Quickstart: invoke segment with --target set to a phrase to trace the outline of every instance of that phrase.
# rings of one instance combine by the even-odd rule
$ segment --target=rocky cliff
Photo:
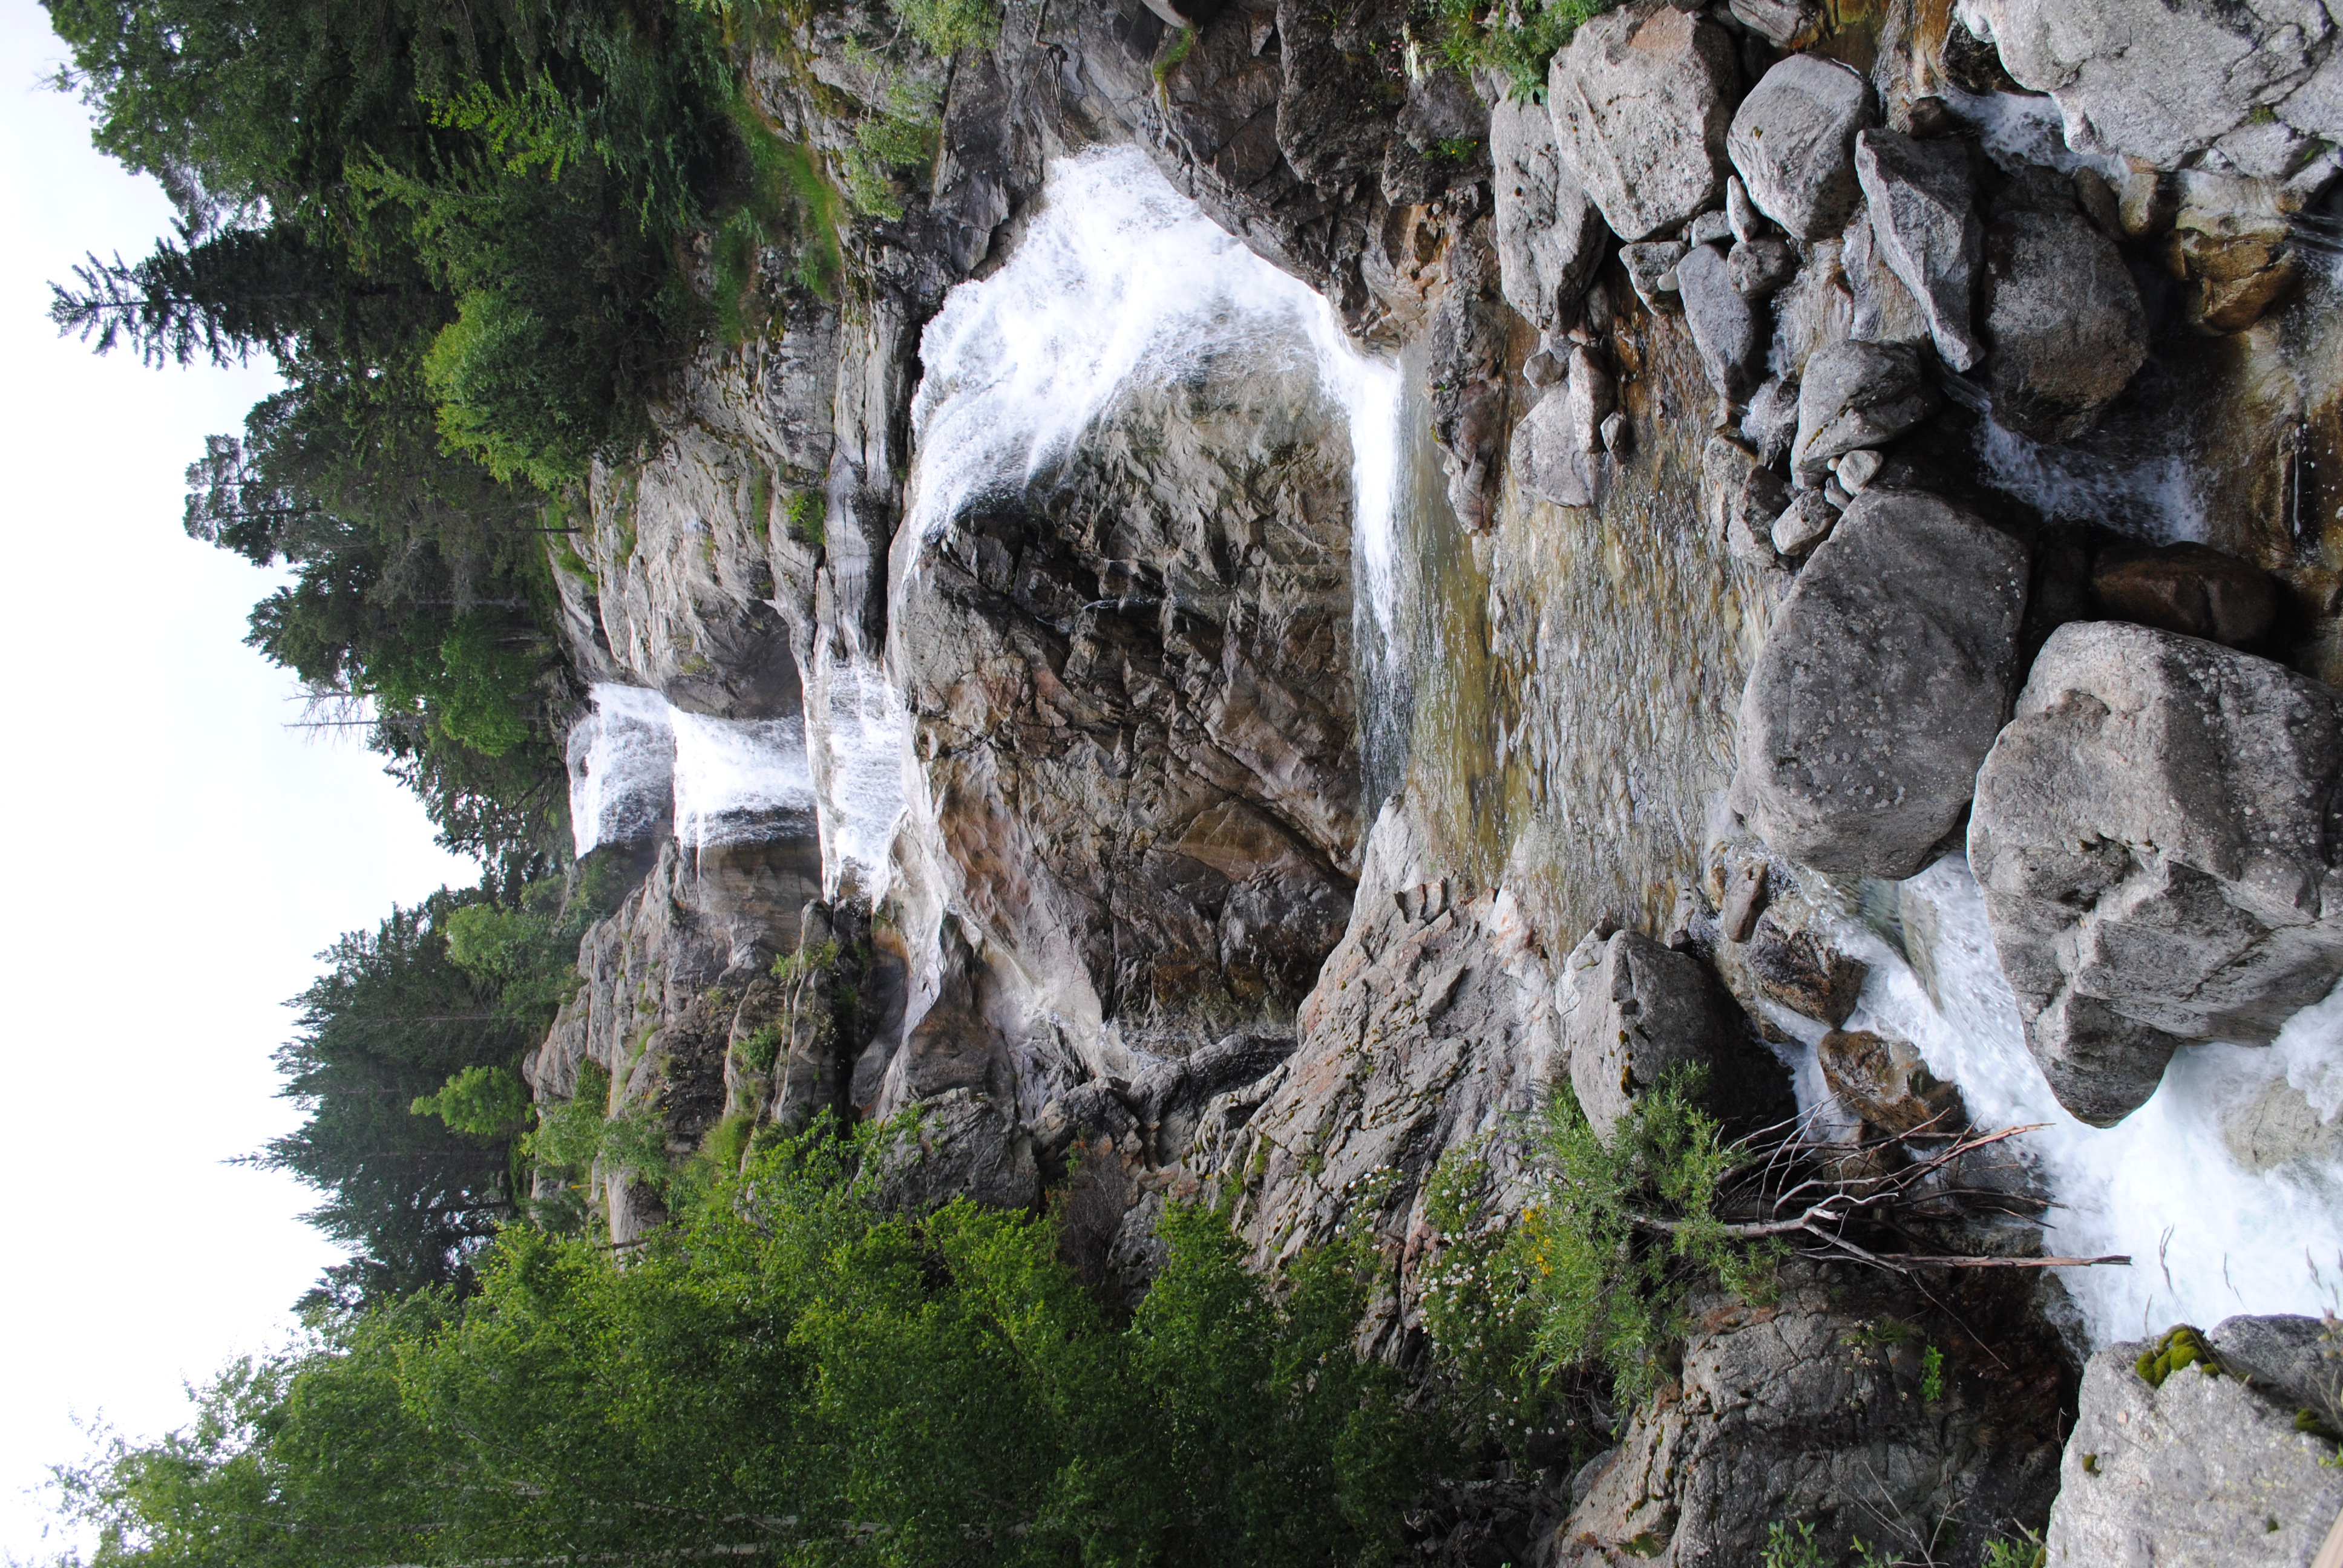
[[[2292,1253],[2337,1241],[2328,1048],[2286,1030],[2341,976],[2343,504],[2330,187],[2343,136],[2343,38],[2317,5],[1972,3],[1624,5],[1579,28],[1534,102],[1426,58],[1404,5],[1017,4],[992,46],[939,63],[851,5],[756,45],[759,111],[829,158],[910,90],[937,105],[936,154],[900,212],[850,225],[848,279],[827,295],[766,256],[764,330],[679,372],[649,449],[597,469],[584,546],[561,575],[574,663],[594,681],[655,690],[688,723],[783,726],[805,806],[696,829],[678,742],[672,809],[597,814],[593,834],[651,869],[579,955],[587,982],[531,1066],[540,1097],[568,1096],[588,1057],[609,1070],[613,1108],[655,1106],[680,1154],[720,1121],[924,1114],[922,1192],[1031,1204],[1080,1157],[1121,1172],[1105,1245],[1121,1291],[1141,1290],[1164,1198],[1217,1192],[1264,1261],[1363,1224],[1393,1269],[1371,1339],[1394,1358],[1420,1357],[1422,1282],[1443,1246],[1426,1183],[1452,1151],[1486,1159],[1500,1210],[1527,1190],[1521,1120],[1565,1082],[1601,1126],[1674,1062],[1705,1062],[1741,1113],[1907,1133],[1945,1115],[2049,1124],[2002,1181],[2062,1217],[1971,1231],[1961,1244],[2019,1265],[2049,1252],[2142,1252],[2127,1282],[2061,1284],[2034,1268],[1797,1277],[1773,1305],[1715,1302],[1655,1403],[1614,1414],[1597,1462],[1529,1486],[1506,1529],[1544,1562],[1752,1563],[1776,1521],[1971,1563],[2001,1525],[2050,1523],[2050,1563],[2230,1561],[2153,1523],[2162,1452],[2222,1455],[2211,1494],[2334,1509],[2265,1409],[2144,1384],[2102,1342],[2207,1309],[2214,1275],[2298,1308],[2314,1289]],[[2118,1171],[2157,1152],[2214,1161],[2227,1212]],[[1892,1323],[1939,1322],[1956,1370],[1935,1394]],[[622,1172],[598,1200],[619,1240],[658,1215]],[[2287,1517],[2267,1561],[2306,1562],[2324,1531]],[[2074,1446],[2111,1420],[2127,1429],[2099,1470]]]

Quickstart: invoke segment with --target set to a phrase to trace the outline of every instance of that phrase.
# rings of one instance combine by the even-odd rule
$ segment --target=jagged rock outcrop
[[[1855,500],[1797,578],[1753,668],[1741,708],[1737,789],[1753,829],[1781,854],[1819,869],[1900,879],[1918,870],[1961,817],[1982,762],[2008,710],[2027,580],[2027,552],[2014,538],[1923,492],[1872,489]]]
[[[2107,1126],[2147,1101],[2178,1045],[2213,1039],[2264,1044],[2291,1013],[2325,995],[2343,970],[2343,915],[2332,823],[2343,768],[2343,697],[2271,661],[2167,632],[2115,622],[2080,622],[2058,628],[2037,658],[2010,721],[1979,770],[1969,849],[2003,964],[2026,1019],[2028,1043],[2061,1101],[2083,1120]]]
[[[2152,1365],[2163,1346],[2147,1342],[2110,1344],[2089,1358],[2073,1434],[2066,1446],[2046,1537],[2048,1568],[2097,1568],[2100,1564],[2169,1563],[2177,1568],[2307,1568],[2343,1509],[2343,1471],[2333,1467],[2334,1442],[2297,1430],[2294,1411],[2315,1401],[2297,1379],[2333,1375],[2317,1349],[2324,1328],[2314,1319],[2241,1319],[2226,1321],[2210,1335],[2214,1356],[2165,1372]],[[2153,1384],[2137,1369],[2145,1360],[2160,1380]]]
[[[1984,249],[1983,225],[1974,207],[1971,156],[1965,142],[1950,138],[1922,142],[1885,129],[1865,129],[1856,138],[1855,164],[1879,255],[1920,306],[1937,355],[1951,370],[1966,372],[1983,357],[1974,328],[1974,291]]]
[[[1993,1304],[2001,1322],[1991,1351],[1956,1330],[1938,1401],[1923,1398],[1924,1341],[1909,1328],[1926,1310],[1920,1300],[1865,1286],[1838,1292],[1805,1275],[1793,1279],[1771,1306],[1717,1305],[1685,1340],[1680,1382],[1636,1412],[1575,1510],[1542,1548],[1540,1560],[1561,1568],[1609,1568],[1643,1560],[1670,1565],[1755,1563],[1767,1546],[1770,1527],[1796,1521],[1813,1529],[1822,1562],[1847,1553],[1857,1536],[1891,1554],[1926,1553],[1939,1562],[1979,1563],[2000,1521],[2038,1516],[2056,1481],[2063,1377],[2053,1346],[2016,1327],[2024,1308],[2006,1298]],[[1948,1516],[1974,1522],[1948,1536],[1937,1528]]]

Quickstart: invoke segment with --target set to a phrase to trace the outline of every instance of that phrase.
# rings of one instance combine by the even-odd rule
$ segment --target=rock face
[[[1976,1564],[1984,1556],[1986,1531],[1962,1531],[1956,1547],[1927,1533],[1949,1512],[1977,1521],[2038,1515],[2056,1481],[2061,1378],[2045,1347],[2016,1340],[1996,1342],[2000,1365],[1978,1349],[1951,1348],[1943,1399],[1932,1404],[1920,1398],[1924,1348],[1916,1338],[1882,1334],[1885,1324],[1913,1306],[1859,1289],[1842,1294],[1795,1278],[1775,1306],[1724,1308],[1704,1318],[1685,1342],[1680,1386],[1638,1412],[1576,1508],[1542,1549],[1542,1560],[1566,1568],[1604,1568],[1642,1560],[1671,1564],[1746,1565],[1762,1560],[1771,1525],[1795,1520],[1814,1526],[1821,1562],[1843,1561],[1857,1536],[1889,1553]]]
[[[1731,37],[1715,23],[1657,0],[1642,1],[1585,22],[1549,67],[1548,98],[1561,157],[1621,239],[1639,242],[1679,225],[1721,200],[1725,176],[1725,140],[1738,76]]]
[[[1550,390],[1516,427],[1508,458],[1524,488],[1555,505],[1585,508],[1595,501],[1600,487],[1604,423],[1616,407],[1614,381],[1586,349],[1573,351],[1565,383]]]
[[[2201,1362],[2180,1367],[2152,1387],[2135,1367],[2155,1346],[2139,1342],[2112,1344],[2089,1358],[2072,1437],[2067,1443],[2046,1538],[2049,1568],[2097,1568],[2103,1564],[2235,1565],[2239,1568],[2308,1568],[2343,1505],[2343,1472],[2324,1463],[2335,1445],[2295,1430],[2290,1406],[2303,1398],[2298,1391],[2272,1389],[2289,1397],[2281,1402]],[[2226,1362],[2227,1340],[2251,1342],[2272,1336],[2256,1330],[2288,1320],[2233,1319],[2215,1331],[2212,1346]]]
[[[1047,488],[983,502],[924,540],[906,540],[893,629],[931,821],[921,832],[946,857],[932,883],[992,972],[1028,991],[983,1004],[1075,1020],[1078,1038],[1120,1018],[1185,1039],[1183,1020],[1292,1010],[1348,920],[1358,847],[1358,779],[1350,692],[1350,515],[1345,429],[1306,365],[1274,369],[1233,348],[1179,385],[1131,387]],[[1199,1020],[1194,1044],[1224,1031]]]
[[[1983,256],[1983,226],[1972,204],[1972,175],[1966,146],[1955,138],[1921,142],[1888,130],[1866,129],[1857,136],[1855,161],[1878,254],[1921,307],[1938,357],[1954,371],[1967,372],[1983,357],[1973,329],[1974,287]]]
[[[1870,88],[1860,74],[1845,65],[1812,55],[1794,55],[1770,69],[1734,112],[1726,146],[1755,205],[1797,239],[1815,240],[1838,233],[1860,199],[1855,160],[1856,134],[1877,121]]]
[[[1778,852],[1821,869],[1897,879],[1914,874],[1956,824],[2008,707],[2027,577],[2027,552],[2012,538],[1930,495],[1871,488],[1851,504],[1829,538],[1816,549],[1783,605],[1751,675],[1741,707],[1737,790],[1752,826]]]
[[[2036,441],[2069,441],[2091,429],[2102,408],[2127,387],[2147,356],[2146,319],[2136,286],[2113,243],[2075,207],[2067,186],[2052,179],[2040,177],[2017,182],[2006,193],[1987,230],[1984,328],[1992,354],[1987,368],[1996,420]]]
[[[2322,997],[2343,972],[2343,915],[2332,823],[2343,766],[2343,703],[2331,689],[2267,660],[2151,628],[2088,621],[2059,628],[2036,660],[2011,721],[1980,770],[1969,848],[2004,968],[2018,998],[2032,1050],[2063,1104],[2099,1126],[2120,1120],[2153,1094],[2172,1050],[2207,1039],[2265,1044],[2291,1012]]]
[[[1551,116],[1536,104],[1509,99],[1489,110],[1492,186],[1495,199],[1494,230],[1505,299],[1530,322],[1550,335],[1566,326],[1605,249],[1603,218],[1572,171],[1562,163]]]
[[[2278,609],[2278,586],[2270,577],[2247,562],[2201,545],[2184,543],[2162,547],[2116,547],[2102,550],[2094,565],[2090,588],[2104,616],[2234,646],[2256,643],[2270,635]]]

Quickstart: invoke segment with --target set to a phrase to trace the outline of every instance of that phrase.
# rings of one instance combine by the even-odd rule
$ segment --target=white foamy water
[[[905,809],[905,769],[908,765],[909,714],[903,697],[876,660],[856,653],[833,662],[825,649],[817,653],[818,669],[812,690],[819,693],[827,720],[818,739],[820,782],[819,799],[826,890],[835,896],[850,873],[874,901],[885,895],[889,873],[890,849]]]
[[[593,711],[572,729],[568,743],[573,839],[579,856],[602,844],[640,840],[671,819],[679,839],[694,849],[784,832],[790,815],[810,819],[814,807],[802,722],[797,719],[742,720],[714,719],[677,709],[657,692],[617,683],[598,683],[591,690]]]
[[[1951,856],[1912,882],[1936,911],[1939,930],[1933,952],[1941,1010],[1903,956],[1865,927],[1840,933],[1850,950],[1874,966],[1851,1027],[1902,1036],[1915,1043],[1934,1072],[1960,1085],[1973,1121],[1990,1127],[2046,1123],[2023,1141],[2059,1206],[2047,1215],[2046,1246],[2064,1256],[2131,1255],[2132,1264],[2062,1271],[2096,1343],[2138,1337],[2186,1320],[2205,1327],[2237,1312],[2317,1312],[2333,1306],[2343,1271],[2343,1165],[2304,1161],[2258,1172],[2239,1162],[2222,1136],[2222,1115],[2288,1081],[2329,1120],[2343,1107],[2343,991],[2297,1017],[2272,1048],[2203,1045],[2180,1051],[2151,1101],[2111,1129],[2091,1128],[2063,1111],[2026,1047],[2016,1001],[2003,978],[1987,928],[1981,895],[1962,857]]]
[[[657,692],[616,683],[601,683],[591,689],[592,711],[572,727],[567,742],[570,812],[576,853],[581,857],[601,844],[634,841],[652,835],[670,811],[674,789],[675,739],[668,702]]]
[[[1349,343],[1331,306],[1303,284],[1255,256],[1172,187],[1141,150],[1122,146],[1094,149],[1050,166],[1040,211],[1011,257],[993,276],[955,287],[920,340],[926,375],[912,402],[915,454],[907,526],[929,538],[974,501],[1021,492],[1081,437],[1125,385],[1173,381],[1211,354],[1250,341],[1267,353],[1303,351],[1347,414],[1353,449],[1353,526],[1373,605],[1388,606],[1393,575],[1392,517],[1399,437],[1400,386],[1397,367],[1363,356]]]

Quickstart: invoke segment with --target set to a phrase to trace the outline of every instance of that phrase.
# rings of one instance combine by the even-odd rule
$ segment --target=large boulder
[[[1877,121],[1870,87],[1859,73],[1836,62],[1804,54],[1791,55],[1770,69],[1734,114],[1727,138],[1727,151],[1757,208],[1795,236],[1811,241],[1833,236],[1844,226],[1861,198],[1855,165],[1856,134]]]
[[[1622,930],[1604,938],[1590,932],[1565,960],[1566,1031],[1572,1086],[1580,1106],[1598,1135],[1607,1139],[1635,1101],[1674,1069],[1699,1069],[1704,1075],[1703,1099],[1728,1116],[1744,1119],[1776,1105],[1787,1110],[1786,1080],[1779,1065],[1751,1044],[1730,999],[1701,960],[1639,933]]]
[[[1609,226],[1624,240],[1638,241],[1676,226],[1721,200],[1727,171],[1724,147],[1737,74],[1734,41],[1718,24],[1660,0],[1644,0],[1587,21],[1550,65],[1548,101],[1562,161],[1594,201]]]
[[[1551,388],[1516,427],[1509,451],[1509,465],[1524,489],[1556,505],[1578,507],[1594,506],[1599,495],[1602,423],[1616,407],[1614,383],[1588,350],[1581,347],[1573,352],[1565,383]]]
[[[2121,622],[2076,622],[2057,628],[2038,656],[2013,716],[1981,769],[1968,844],[2001,962],[2020,1005],[2032,1050],[2062,1103],[2084,1121],[2110,1125],[2147,1100],[2178,1045],[2212,1040],[2267,1044],[2291,1013],[2324,996],[2343,973],[2343,847],[2331,829],[2343,773],[2343,696],[2273,662],[2194,638]]]
[[[1865,129],[1856,138],[1855,166],[1872,225],[1876,253],[1911,293],[1922,311],[1938,357],[1955,371],[1970,371],[1982,357],[1973,323],[1975,281],[1983,256],[1984,230],[1972,199],[1972,174],[1966,145],[1954,137],[1923,142],[1885,129]]]
[[[2112,1344],[2093,1355],[2086,1367],[2073,1434],[2066,1446],[2046,1537],[2048,1568],[2114,1568],[2149,1563],[2182,1568],[2308,1568],[2343,1505],[2343,1472],[2328,1463],[2335,1444],[2296,1429],[2292,1407],[2301,1396],[2277,1399],[2249,1385],[2227,1354],[2227,1342],[2256,1340],[2255,1329],[2288,1320],[2231,1319],[2211,1336],[2216,1361],[2196,1360],[2167,1372],[2157,1365],[2163,1346],[2143,1342]]]
[[[2065,183],[2036,170],[2036,176],[2012,182],[1987,231],[1984,325],[1991,353],[1987,372],[1995,420],[2036,441],[2068,441],[2088,431],[2106,405],[2123,391],[2146,357],[2147,324],[2137,288],[2116,246],[2077,208]]]
[[[1756,831],[1777,851],[1816,869],[1899,879],[1918,871],[1968,804],[1976,773],[2007,711],[2028,572],[2028,552],[2010,537],[1926,493],[1872,488],[1852,502],[1830,538],[1817,548],[1782,606],[1745,689],[1739,718],[1736,798]]]
[[[2255,643],[2268,635],[2276,623],[2279,590],[2274,578],[2248,562],[2197,543],[2185,542],[2161,547],[2113,547],[2098,553],[2090,580],[2093,594],[2106,616],[2235,646]]]
[[[1508,98],[1490,110],[1490,147],[1495,203],[1494,224],[1503,294],[1519,313],[1543,332],[1554,335],[1565,326],[1604,253],[1604,230],[1602,216],[1573,173],[1561,162],[1551,117],[1542,106]]]
[[[2052,95],[2063,116],[2066,142],[2080,152],[2122,154],[2168,170],[2201,161],[2227,171],[2266,177],[2288,171],[2307,137],[2335,138],[2343,133],[2328,13],[2317,0],[2244,0],[2219,5],[2187,0],[1971,0],[1963,14],[1989,30],[2005,70],[2022,86]]]
[[[1907,347],[1848,339],[1820,348],[1809,357],[1799,390],[1797,431],[1792,445],[1792,462],[1809,485],[1819,485],[1836,460],[1848,452],[1878,447],[1911,428],[1938,407],[1941,399],[1923,377],[1918,352]]]

